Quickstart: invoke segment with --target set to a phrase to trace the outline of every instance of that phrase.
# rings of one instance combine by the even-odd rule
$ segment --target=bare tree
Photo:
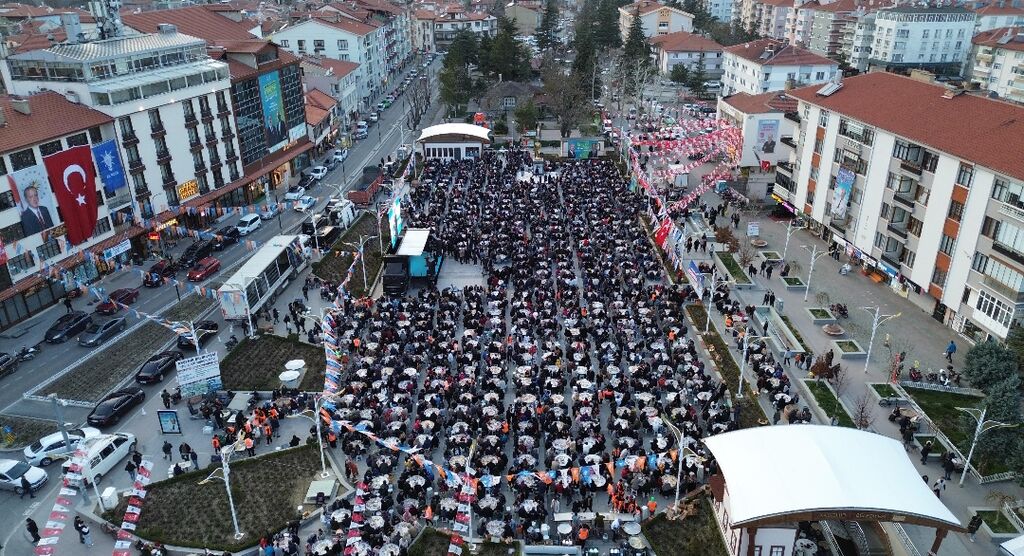
[[[565,138],[569,137],[573,129],[583,121],[591,106],[586,85],[582,81],[579,75],[571,72],[567,73],[553,64],[546,68],[543,77],[544,91],[548,99],[550,109],[556,116],[558,123],[561,137]]]
[[[904,338],[892,338],[887,333],[883,345],[887,351],[888,357],[888,368],[890,377],[898,376],[906,361],[910,356],[912,345],[910,341]]]
[[[836,394],[837,399],[841,397],[846,388],[850,382],[850,378],[845,368],[841,364],[835,363],[828,371],[827,381],[830,383]]]
[[[429,77],[429,72],[425,72],[421,78],[414,79],[407,90],[406,94],[408,109],[408,116],[405,124],[407,129],[411,131],[418,129],[423,118],[426,115],[431,103],[431,81]]]
[[[738,252],[738,259],[742,266],[745,268],[750,265],[754,261],[756,254],[755,250],[751,246],[747,245],[743,245]]]
[[[830,303],[830,295],[826,292],[823,291],[815,293],[815,297],[817,302],[820,307],[827,307]]]
[[[620,71],[621,95],[624,96],[628,95],[637,100],[642,100],[643,95],[651,81],[657,76],[657,71],[652,64],[632,63],[634,64],[623,64]]]
[[[858,429],[865,430],[871,427],[875,419],[873,411],[874,407],[873,399],[866,394],[862,394],[855,401],[851,417],[855,425]]]

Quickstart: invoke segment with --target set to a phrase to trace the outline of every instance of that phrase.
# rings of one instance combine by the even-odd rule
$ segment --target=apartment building
[[[733,4],[733,21],[745,29],[766,38],[789,42],[796,12],[795,0],[736,0]]]
[[[878,11],[874,21],[874,31],[868,63],[869,69],[891,70],[924,69],[939,74],[958,74],[969,52],[975,24],[975,13],[965,8],[953,7],[928,7],[900,6]]]
[[[683,65],[688,70],[695,70],[702,64],[709,80],[719,79],[722,75],[723,47],[716,42],[712,40],[696,34],[681,31],[679,32],[656,36],[650,40],[657,62],[657,69],[665,75],[669,75],[676,65]]]
[[[878,12],[874,10],[867,10],[862,6],[850,14],[851,22],[844,27],[842,33],[841,54],[850,66],[860,72],[864,72],[868,70],[875,30],[875,21]]]
[[[512,20],[515,24],[518,34],[527,36],[536,34],[542,20],[545,7],[543,3],[539,1],[525,0],[527,1],[514,1],[507,4],[504,9],[504,16]]]
[[[975,83],[982,89],[1008,100],[1024,103],[1024,27],[1007,27],[981,32],[972,39],[972,48],[966,73],[971,82]]]
[[[303,81],[307,91],[315,89],[326,92],[339,102],[337,109],[340,127],[346,128],[358,121],[359,100],[357,75],[358,63],[338,60],[322,56],[307,56],[302,59],[301,66],[303,77]]]
[[[435,21],[437,16],[433,11],[425,9],[416,9],[413,14],[413,29],[412,33],[413,47],[417,52],[434,52],[436,48],[434,37]]]
[[[4,186],[0,192],[0,330],[6,329],[60,301],[74,281],[58,279],[64,271],[82,281],[88,281],[107,271],[107,265],[123,258],[131,248],[122,234],[128,226],[120,212],[133,202],[132,189],[126,184],[108,194],[101,178],[95,184],[98,199],[97,222],[93,236],[75,247],[68,243],[59,204],[46,181],[47,173],[43,158],[76,146],[96,146],[116,139],[114,118],[53,91],[47,91],[25,97],[0,96],[0,170],[4,175]],[[30,187],[33,174],[38,180],[39,218],[32,217],[25,187],[19,196],[7,185],[10,179]]]
[[[753,200],[765,199],[771,193],[773,184],[776,180],[775,171],[777,166],[789,164],[790,156],[795,145],[793,141],[795,124],[791,119],[785,117],[787,113],[796,113],[797,101],[782,92],[770,92],[757,95],[739,93],[718,99],[718,118],[730,123],[742,132],[743,142],[738,168],[747,180],[747,196]]]
[[[386,84],[404,67],[413,51],[413,16],[411,11],[396,6],[385,0],[358,0],[350,3],[333,2],[325,5],[316,13],[329,15],[336,14],[354,21],[377,26],[381,31],[381,40],[380,49],[382,53],[380,67],[382,81]]]
[[[444,48],[449,46],[459,32],[464,30],[472,33],[480,37],[494,37],[497,33],[497,18],[489,13],[480,11],[474,11],[468,12],[460,8],[453,8],[438,14],[434,21],[434,41],[438,48]]]
[[[842,56],[844,38],[847,27],[856,24],[857,19],[854,15],[859,6],[859,0],[838,0],[834,2],[815,6],[811,20],[810,30],[805,46],[812,51],[830,58],[836,59]]]
[[[641,0],[619,7],[619,25],[622,41],[625,42],[634,18],[638,13],[642,24],[644,35],[649,38],[659,35],[663,35],[680,31],[693,32],[693,15],[678,8],[662,4],[653,0]]]
[[[774,192],[777,199],[794,213],[808,216],[812,230],[839,245],[853,259],[861,262],[864,273],[914,302],[926,312],[974,341],[1005,337],[1011,325],[1024,319],[1024,159],[1024,107],[968,94],[886,72],[872,72],[832,84],[797,89],[787,93],[798,100],[796,142],[789,173],[780,166]]]
[[[732,17],[732,12],[734,3],[733,0],[704,0],[703,3],[704,8],[712,17],[721,22],[729,22]]]
[[[998,1],[978,8],[974,10],[976,15],[975,30],[975,34],[1003,27],[1024,27],[1024,6],[1014,4],[1003,0]]]
[[[314,146],[314,153],[321,155],[333,150],[334,144],[341,131],[341,121],[343,116],[339,109],[339,103],[334,97],[319,89],[314,88],[305,93],[305,113],[307,133],[309,140]]]
[[[724,48],[723,64],[724,72],[722,81],[724,97],[739,92],[755,95],[767,92],[779,91],[796,86],[828,82],[833,79],[838,71],[838,64],[834,61],[797,46],[792,46],[774,39],[762,39]]]

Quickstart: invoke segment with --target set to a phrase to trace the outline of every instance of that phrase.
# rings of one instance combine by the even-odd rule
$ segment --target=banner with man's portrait
[[[57,205],[55,196],[49,182],[46,168],[44,164],[38,164],[33,166],[16,171],[8,176],[9,186],[20,214],[21,222],[25,237],[31,236],[54,227],[60,224],[60,218],[57,212]]]

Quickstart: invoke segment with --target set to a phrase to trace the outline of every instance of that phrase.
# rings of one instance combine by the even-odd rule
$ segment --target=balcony
[[[799,114],[795,112],[787,112],[784,114],[784,118],[799,124],[801,121]]]
[[[791,136],[780,137],[780,143],[786,145],[795,150],[797,148],[797,144]]]
[[[899,252],[882,252],[881,259],[886,262],[895,269],[899,268],[901,264],[900,260],[901,258]]]
[[[139,173],[145,170],[145,166],[140,158],[133,160],[129,160],[129,173]]]
[[[1004,203],[1000,204],[998,209],[999,213],[1010,217],[1020,221],[1024,223],[1024,211],[1018,208],[1008,204]]]
[[[122,133],[122,141],[121,141],[124,146],[134,145],[139,143],[139,140],[137,136],[134,131]]]
[[[993,60],[993,55],[990,53],[980,52],[976,54],[976,58],[979,62],[991,64]]]
[[[777,165],[777,172],[792,178],[794,169],[792,165],[788,162],[779,162]]]
[[[973,66],[972,71],[975,74],[990,74],[992,69],[993,68],[989,65],[978,64]]]
[[[904,239],[908,239],[908,234],[906,226],[898,224],[891,223],[886,227],[889,231]]]
[[[198,173],[205,173],[206,169],[206,167],[205,162],[201,161],[197,161],[199,162],[194,162],[194,170]]]
[[[917,176],[921,176],[923,172],[923,167],[918,163],[913,161],[905,160],[900,160],[900,166],[901,170],[908,172]]]
[[[208,123],[213,121],[214,117],[211,111],[206,110],[208,111],[203,111],[201,114],[201,119],[203,123]]]
[[[162,137],[166,135],[166,130],[162,123],[151,128],[151,135],[153,138]]]
[[[164,176],[162,184],[165,188],[174,188],[178,185],[173,175],[168,176]]]
[[[909,208],[909,212],[913,212],[915,202],[913,198],[906,193],[896,193],[893,197],[894,201],[898,203],[902,204]]]
[[[157,163],[161,163],[170,161],[171,155],[168,150],[157,150]]]
[[[1009,247],[997,242],[993,242],[992,249],[997,252],[1012,259],[1018,263],[1024,264],[1024,254]]]
[[[187,125],[191,124],[192,125],[196,124],[197,120],[194,112],[190,112],[185,114],[185,121]]]
[[[226,105],[218,105],[218,110],[217,115],[220,116],[225,116],[230,114],[230,111]]]
[[[207,134],[205,137],[207,146],[215,145],[217,142],[217,138],[215,134]]]

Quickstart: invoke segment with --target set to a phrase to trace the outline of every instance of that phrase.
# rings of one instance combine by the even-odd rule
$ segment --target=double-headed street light
[[[901,313],[886,315],[880,314],[880,306],[876,306],[874,307],[864,307],[860,308],[870,313],[873,313],[872,329],[867,352],[864,369],[865,375],[868,371],[868,366],[871,355],[873,343],[878,327],[882,324],[888,321],[899,317]]]
[[[819,251],[817,248],[817,244],[813,244],[813,248],[808,248],[806,245],[802,246],[810,255],[810,262],[808,276],[805,285],[805,292],[804,301],[806,302],[808,299],[813,271],[816,260],[822,256],[826,255],[827,251]]]
[[[786,240],[783,253],[782,254],[782,259],[785,260],[788,250],[788,246],[791,238],[794,233],[799,230],[805,229],[806,227],[802,221],[796,226],[792,225],[797,219],[794,218],[790,220],[787,227],[786,236]]]
[[[739,375],[739,381],[736,397],[742,400],[743,396],[742,387],[743,389],[744,376],[750,340],[766,340],[770,338],[767,336],[753,336],[749,335],[750,329],[748,328],[744,336],[742,359]]]
[[[314,421],[319,448],[321,467],[320,479],[324,479],[330,476],[330,472],[327,471],[326,466],[325,452],[323,442],[321,410],[325,401],[337,401],[337,395],[323,391],[316,399],[314,403],[313,416],[307,415],[310,411],[308,409],[293,415],[288,416],[289,418],[300,417]]]
[[[987,407],[981,409],[965,407],[956,407],[956,409],[971,416],[977,423],[962,474],[958,486],[963,487],[964,481],[971,464],[971,459],[980,436],[986,431],[998,428],[1003,428],[1016,427],[1017,424],[1006,423],[994,420],[984,420],[987,412]]]

